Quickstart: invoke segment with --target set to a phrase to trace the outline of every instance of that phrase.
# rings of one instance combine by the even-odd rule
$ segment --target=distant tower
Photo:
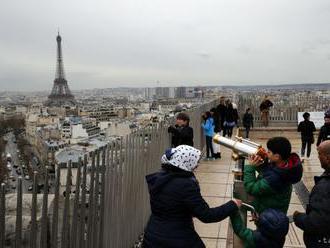
[[[54,82],[52,90],[45,105],[50,107],[71,106],[75,106],[76,102],[68,86],[67,80],[65,78],[63,62],[61,43],[61,37],[58,32],[57,38],[56,36],[57,46],[57,58],[56,73]]]

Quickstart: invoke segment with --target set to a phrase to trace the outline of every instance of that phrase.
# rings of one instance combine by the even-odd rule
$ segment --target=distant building
[[[176,98],[186,98],[186,87],[177,87],[176,92]]]
[[[69,117],[64,120],[64,121],[61,126],[61,133],[63,138],[71,139],[71,143],[75,143],[79,142],[79,140],[83,139],[96,137],[100,135],[100,128],[97,124],[97,123],[96,119],[92,118],[88,118],[84,117],[85,118],[75,117]]]
[[[148,100],[153,100],[155,98],[156,94],[156,89],[154,88],[145,88],[145,98]]]

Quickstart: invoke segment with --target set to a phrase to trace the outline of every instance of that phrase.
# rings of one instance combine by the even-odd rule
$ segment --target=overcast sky
[[[71,89],[119,87],[117,86],[156,86],[201,85],[291,83],[311,83],[330,82],[330,0],[103,0],[58,0],[54,1],[46,0],[1,0],[0,17],[0,90],[51,90],[55,74],[56,54],[56,35],[59,27],[62,40],[65,73]]]

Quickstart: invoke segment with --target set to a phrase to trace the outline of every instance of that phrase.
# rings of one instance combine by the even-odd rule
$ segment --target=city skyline
[[[202,3],[198,1],[166,2],[144,0],[138,3],[131,1],[104,1],[96,3],[89,1],[83,3],[76,1],[55,3],[39,1],[20,3],[18,8],[16,1],[4,3],[2,8],[1,23],[11,23],[11,25],[0,25],[0,29],[3,34],[0,43],[0,51],[2,55],[0,62],[0,91],[50,91],[55,72],[56,50],[54,43],[58,27],[63,37],[63,49],[67,78],[73,91],[78,90],[96,88],[178,86],[207,86],[250,85],[318,83],[329,83],[330,73],[330,35],[325,24],[330,21],[330,2],[322,0],[311,1],[271,1],[265,5],[260,1],[254,0],[247,3],[241,0],[230,2],[209,0]]]

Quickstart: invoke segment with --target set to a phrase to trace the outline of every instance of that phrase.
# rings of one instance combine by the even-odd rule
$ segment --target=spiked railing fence
[[[14,195],[16,201],[14,214],[7,211],[10,207],[7,201],[6,186],[3,182],[0,191],[0,248],[9,247],[28,247],[35,248],[40,247],[63,248],[71,247],[75,248],[132,247],[134,243],[142,233],[150,214],[149,199],[145,178],[147,174],[154,172],[160,168],[160,158],[166,148],[170,147],[170,138],[167,131],[168,124],[163,122],[137,131],[81,157],[75,169],[70,161],[65,166],[57,164],[53,190],[49,190],[49,174],[45,173],[43,194],[38,194],[37,188],[38,182],[37,172],[34,173],[33,182],[33,192],[29,194],[22,194],[22,178],[17,179],[17,191]],[[190,124],[194,130],[194,146],[202,150],[204,146],[203,134],[201,128],[201,114],[217,104],[216,100],[193,109],[189,113],[191,119]],[[8,222],[14,218],[15,228],[10,228]]]

